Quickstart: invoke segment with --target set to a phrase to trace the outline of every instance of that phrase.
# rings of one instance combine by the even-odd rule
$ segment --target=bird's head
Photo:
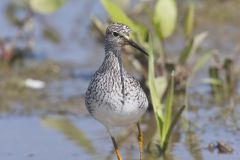
[[[124,46],[125,45],[130,45],[145,54],[148,55],[145,49],[132,40],[131,41],[130,35],[132,31],[131,30],[129,27],[123,24],[118,23],[114,23],[114,24],[109,25],[106,30],[106,35],[105,39],[106,43],[112,46],[115,46],[120,48]]]

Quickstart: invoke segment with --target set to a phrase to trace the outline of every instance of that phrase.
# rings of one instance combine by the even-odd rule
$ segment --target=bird
[[[97,71],[96,71],[91,79],[85,95],[85,101],[86,107],[90,114],[92,116],[98,121],[104,125],[108,132],[111,138],[115,151],[118,160],[122,160],[122,157],[120,153],[119,148],[113,135],[112,129],[116,127],[121,127],[128,126],[132,124],[136,125],[138,129],[138,137],[140,160],[142,160],[143,140],[143,135],[141,130],[139,121],[141,117],[146,111],[148,107],[148,101],[147,97],[140,84],[135,78],[124,69],[122,61],[123,46],[129,45],[139,50],[142,54],[148,55],[144,48],[138,44],[130,38],[132,31],[127,25],[120,23],[111,23],[106,29],[105,39],[104,42],[105,56],[102,64]]]

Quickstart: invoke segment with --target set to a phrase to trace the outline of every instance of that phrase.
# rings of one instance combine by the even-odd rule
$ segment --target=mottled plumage
[[[142,115],[144,114],[147,108],[148,104],[147,98],[138,81],[131,75],[127,73],[123,67],[121,58],[122,50],[122,46],[129,44],[142,51],[145,51],[136,44],[136,43],[130,40],[129,35],[131,31],[126,25],[116,23],[111,25],[106,29],[105,44],[105,57],[103,62],[99,69],[95,73],[92,78],[86,93],[86,106],[88,110],[91,115],[105,126],[109,131],[112,127],[119,126],[125,126],[133,123],[137,123]]]

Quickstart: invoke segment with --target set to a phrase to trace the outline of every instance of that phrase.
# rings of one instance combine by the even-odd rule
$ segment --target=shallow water
[[[57,159],[61,160],[70,159],[81,159],[85,160],[96,159],[112,159],[113,155],[111,141],[104,127],[92,118],[87,116],[81,116],[77,117],[73,116],[47,115],[43,115],[41,116],[4,116],[0,118],[0,128],[1,132],[0,141],[0,159],[9,160],[20,160],[31,159],[40,160]],[[212,116],[200,115],[196,119],[204,118],[204,120],[197,120],[193,122],[199,126],[192,132],[186,133],[181,129],[178,128],[174,134],[172,139],[171,150],[166,155],[167,159],[175,160],[180,159],[196,159],[200,160],[205,159],[237,159],[240,155],[238,148],[240,144],[240,139],[238,134],[239,130],[226,128],[228,127],[224,124],[210,123],[206,125],[205,120]],[[124,132],[123,131],[117,139],[121,142],[121,151],[126,159],[138,159],[138,148],[136,140],[136,131],[131,131],[137,128],[132,127]],[[207,150],[208,144],[217,140],[223,140],[232,146],[236,150],[231,154],[220,154],[216,152],[212,153]],[[148,128],[145,123],[142,125],[146,137],[152,132],[152,128]],[[144,155],[146,159],[156,159],[156,157],[154,158],[146,152]],[[147,118],[150,115],[146,115]]]
[[[36,27],[34,34],[36,46],[33,61],[37,61],[37,63],[48,60],[57,62],[58,72],[50,73],[37,76],[36,77],[46,82],[46,87],[41,90],[32,90],[28,88],[14,88],[12,93],[11,86],[8,91],[0,89],[0,95],[5,102],[1,101],[0,107],[1,111],[0,122],[0,159],[7,160],[24,160],[28,159],[41,160],[50,160],[54,159],[63,160],[69,159],[73,160],[78,159],[85,160],[100,159],[98,160],[114,159],[111,141],[108,134],[103,126],[89,116],[85,108],[83,96],[90,78],[96,68],[101,64],[103,57],[103,49],[102,45],[96,42],[90,31],[90,17],[95,16],[105,21],[106,14],[98,1],[94,0],[84,1],[70,0],[65,6],[56,13],[49,16],[38,16],[42,19],[56,29],[62,41],[56,44],[50,42],[42,35],[41,30],[46,25],[40,20],[36,20]],[[144,159],[150,160],[159,159],[179,160],[194,159],[200,160],[211,159],[239,159],[240,155],[240,140],[239,136],[240,126],[240,121],[239,117],[240,111],[238,94],[234,96],[235,101],[227,100],[222,103],[213,103],[210,86],[203,84],[198,84],[200,79],[207,76],[206,71],[201,71],[194,78],[192,83],[193,87],[189,88],[189,109],[187,114],[188,124],[185,120],[180,121],[174,132],[168,151],[165,157],[158,158],[148,151],[147,146],[145,146]],[[197,19],[196,32],[208,30],[209,34],[209,38],[204,42],[202,49],[217,49],[222,56],[232,56],[239,52],[239,41],[240,34],[238,31],[238,16],[229,16],[224,20],[215,18],[214,22],[200,11],[201,15]],[[121,144],[121,152],[124,158],[129,160],[138,159],[138,148],[136,138],[136,128],[131,127],[124,130],[119,130],[118,142]],[[0,37],[8,37],[13,38],[16,34],[17,30],[12,24],[8,22],[4,13],[7,5],[9,4],[9,0],[2,0],[0,4],[0,25],[1,30]],[[142,127],[144,131],[146,144],[148,144],[154,134],[153,117],[149,112],[143,118]],[[212,153],[207,149],[209,143],[213,143],[221,140],[230,145],[235,151],[231,154],[221,154],[216,151]],[[182,39],[177,36],[168,40],[167,50],[174,57],[174,53],[179,51],[182,46]],[[0,81],[8,76],[11,80],[16,77],[20,80],[33,76],[34,72],[23,74],[15,70],[11,71],[2,71],[4,76],[0,78]],[[231,14],[231,10],[226,10],[226,14]],[[200,9],[206,5],[203,1]],[[224,4],[219,4],[218,8],[222,8]],[[37,64],[36,66],[41,68],[43,66]],[[236,5],[240,3],[236,0]]]
[[[91,147],[91,141],[87,139],[81,139],[81,135],[82,131],[78,128],[74,128],[73,124],[69,123],[67,119],[59,118],[52,122],[48,122],[47,118],[31,117],[7,117],[1,119],[0,124],[0,128],[2,131],[0,139],[1,145],[0,158],[6,160],[12,160],[16,159],[20,160],[31,159],[41,160],[43,159],[47,160],[54,159],[64,160],[69,159],[92,159],[95,157],[90,155],[95,153],[95,148]],[[78,120],[80,126],[87,121],[83,119],[82,123]],[[84,129],[85,133],[88,129],[88,128],[85,124]],[[66,136],[65,134],[59,131],[66,131]],[[88,149],[86,144],[90,144]],[[80,142],[83,141],[82,144],[77,142]],[[56,129],[55,131],[54,125],[55,125]],[[53,129],[49,128],[53,126]],[[58,126],[60,130],[57,130]],[[90,140],[91,136],[88,137]],[[73,141],[76,140],[76,142]]]

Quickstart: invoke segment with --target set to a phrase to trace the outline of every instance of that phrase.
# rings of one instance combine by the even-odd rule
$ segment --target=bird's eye
[[[119,35],[117,32],[113,32],[113,36],[118,37]]]

